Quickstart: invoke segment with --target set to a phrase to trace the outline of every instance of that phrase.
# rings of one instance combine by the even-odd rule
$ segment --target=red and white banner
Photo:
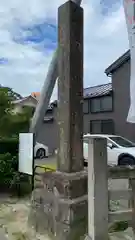
[[[130,106],[127,119],[128,122],[135,123],[135,0],[123,0],[124,5],[124,9],[126,21],[128,34],[129,44],[131,60],[130,66]]]

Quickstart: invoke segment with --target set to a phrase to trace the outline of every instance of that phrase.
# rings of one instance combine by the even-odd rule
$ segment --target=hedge
[[[18,154],[19,148],[19,139],[17,138],[0,138],[0,154],[5,154],[9,153],[13,156],[16,156]]]
[[[23,195],[27,194],[31,192],[32,188],[29,176],[18,172],[18,156],[13,156],[9,153],[5,153],[7,154],[0,154],[0,191],[3,192],[3,191],[5,192],[9,191],[18,195]]]

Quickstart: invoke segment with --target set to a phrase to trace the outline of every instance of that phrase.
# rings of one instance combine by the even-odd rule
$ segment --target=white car
[[[132,142],[127,139],[120,136],[113,135],[95,134],[86,134],[88,135],[84,135],[83,149],[84,159],[86,164],[84,165],[87,165],[88,155],[88,144],[85,139],[90,136],[98,137],[102,137],[107,139],[107,149],[108,165],[135,165],[135,143]]]
[[[34,157],[38,159],[42,159],[49,156],[49,151],[47,146],[43,144],[36,142],[34,149]]]

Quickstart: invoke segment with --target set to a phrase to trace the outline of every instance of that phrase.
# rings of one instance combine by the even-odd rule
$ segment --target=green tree
[[[8,90],[7,88],[0,88],[0,136],[2,136],[6,134],[9,129],[10,125],[10,121],[12,108],[13,107],[12,105],[12,101],[9,95]]]
[[[2,86],[1,84],[0,87],[1,91],[6,91],[8,95],[12,101],[15,100],[22,99],[23,97],[19,94],[12,90],[14,89],[11,88]]]
[[[2,137],[6,137],[19,136],[17,135],[21,132],[28,132],[29,128],[30,119],[31,119],[33,113],[33,109],[29,107],[24,108],[24,111],[21,113],[14,114],[13,111],[14,106],[12,101],[18,99],[19,94],[15,93],[12,89],[4,87],[0,87],[0,136]]]
[[[17,135],[22,132],[28,132],[29,130],[30,125],[30,121],[32,117],[33,113],[32,115],[32,111],[31,107],[27,107],[29,108],[24,108],[22,113],[19,113],[12,115],[11,120],[11,124],[12,128],[11,133],[12,131],[12,136],[15,135]]]

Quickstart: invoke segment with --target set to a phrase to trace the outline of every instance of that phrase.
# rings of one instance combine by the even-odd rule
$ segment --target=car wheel
[[[46,157],[46,153],[45,149],[41,148],[39,149],[38,149],[36,154],[36,158],[41,159],[45,158]]]
[[[131,165],[135,165],[135,159],[133,157],[129,156],[124,156],[119,160],[119,164],[120,166]]]

